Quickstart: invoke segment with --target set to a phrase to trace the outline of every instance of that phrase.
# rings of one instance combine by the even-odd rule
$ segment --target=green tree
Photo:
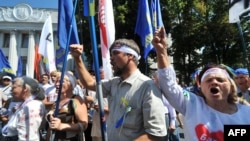
[[[233,67],[239,66],[244,59],[242,53],[242,47],[238,29],[236,25],[228,22],[228,2],[219,0],[172,0],[164,1],[160,0],[161,5],[163,22],[167,33],[171,33],[173,40],[172,48],[171,46],[168,51],[174,60],[173,65],[177,71],[177,75],[182,82],[188,83],[191,81],[190,77],[194,70],[203,66],[209,63],[221,63]],[[129,1],[123,0],[113,1],[114,13],[115,18],[116,38],[127,38],[134,39],[141,47],[141,52],[143,52],[143,48],[138,37],[134,33],[137,15],[138,4],[138,0],[133,0]],[[79,10],[77,14],[78,21],[82,19],[82,22],[78,22],[81,30],[82,42],[86,48],[85,50],[91,59],[91,47],[88,18],[82,16],[82,2],[78,7]],[[139,66],[142,72],[146,73],[145,70],[148,70],[149,64],[145,64],[146,61],[142,59]],[[97,18],[97,12],[96,15],[95,17],[96,21],[96,31],[97,41],[99,44],[99,31]],[[156,54],[152,51],[148,57],[155,59]],[[244,29],[248,28],[248,23],[242,26]],[[96,13],[98,5],[98,1],[96,1]],[[249,34],[244,37],[248,38]],[[249,39],[245,41],[249,42]]]

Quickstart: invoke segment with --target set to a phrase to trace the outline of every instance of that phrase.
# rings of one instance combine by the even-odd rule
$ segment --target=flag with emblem
[[[46,73],[48,74],[53,71],[56,70],[55,60],[54,45],[53,34],[52,25],[51,16],[48,16],[48,17],[45,22],[42,29],[39,45],[39,48],[38,53],[42,55],[43,57],[43,61],[45,65]]]
[[[142,45],[144,48],[144,56],[143,54],[144,59],[146,59],[148,55],[148,54],[153,48],[152,43],[151,45],[152,38],[153,40],[152,25],[150,15],[149,5],[148,4],[148,0],[139,0],[138,8],[137,19],[135,31],[136,34],[140,36],[140,40]]]

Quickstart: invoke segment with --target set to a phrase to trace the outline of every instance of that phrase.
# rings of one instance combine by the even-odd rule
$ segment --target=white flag
[[[101,47],[102,57],[102,62],[103,66],[104,74],[105,79],[110,78],[114,75],[113,74],[112,68],[110,62],[110,54],[109,49],[110,45],[114,42],[115,38],[115,27],[114,22],[113,7],[112,0],[100,0],[99,3],[99,9],[98,20],[100,28]]]
[[[50,15],[46,21],[45,21],[41,34],[39,45],[39,51],[38,51],[43,57],[43,62],[45,63],[46,69],[46,73],[49,73],[55,70],[56,70],[55,59],[53,35],[52,24],[51,17]]]

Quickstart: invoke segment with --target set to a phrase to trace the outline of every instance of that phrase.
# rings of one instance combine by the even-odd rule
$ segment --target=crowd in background
[[[185,140],[193,141],[200,137],[203,131],[213,131],[216,129],[223,131],[222,126],[225,124],[250,124],[250,120],[243,118],[242,114],[250,111],[249,105],[250,101],[250,84],[249,73],[246,68],[239,68],[232,71],[220,65],[212,65],[204,67],[194,78],[195,80],[193,86],[188,88],[181,86],[173,68],[168,62],[166,49],[167,45],[163,29],[159,29],[156,33],[152,42],[156,49],[158,64],[158,69],[152,77],[144,76],[137,67],[140,57],[140,51],[138,46],[134,41],[126,39],[119,39],[114,42],[110,48],[111,54],[111,63],[113,67],[115,77],[111,79],[105,80],[103,74],[103,70],[95,71],[87,70],[80,56],[84,47],[81,45],[71,45],[71,53],[74,58],[76,67],[78,74],[76,79],[74,72],[66,71],[63,77],[61,71],[54,71],[48,74],[42,74],[39,80],[24,76],[14,78],[7,74],[2,75],[0,79],[0,106],[1,134],[2,140],[9,141],[23,140],[36,141],[40,140],[43,141],[74,141],[78,140],[83,141],[99,141],[103,140],[101,123],[105,123],[104,125],[107,130],[107,136],[109,141],[116,140],[126,141],[135,140],[151,140],[180,141],[178,127],[185,129]],[[104,116],[100,118],[100,110],[98,104],[98,96],[96,92],[97,82],[96,84],[95,73],[99,73],[101,77],[102,81]],[[222,140],[223,136],[216,136],[209,139],[215,139]],[[206,125],[207,122],[216,122],[216,124]],[[182,114],[183,119],[179,118]],[[215,116],[217,120],[213,121]]]

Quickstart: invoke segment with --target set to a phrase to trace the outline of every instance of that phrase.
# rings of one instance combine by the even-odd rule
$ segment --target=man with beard
[[[125,39],[118,39],[112,44],[110,48],[111,58],[111,63],[113,67],[115,77],[111,79],[107,80],[102,80],[102,88],[103,96],[108,98],[109,116],[107,120],[107,132],[109,141],[124,141],[139,140],[148,141],[146,140],[157,141],[162,140],[162,137],[166,135],[165,118],[164,112],[164,107],[161,98],[161,93],[157,87],[152,79],[146,76],[140,72],[137,66],[139,62],[140,56],[140,51],[138,46],[133,40]],[[74,44],[69,47],[74,58],[76,67],[81,81],[86,88],[92,90],[96,91],[96,82],[90,74],[84,65],[81,55],[83,51],[83,46],[76,44]]]

